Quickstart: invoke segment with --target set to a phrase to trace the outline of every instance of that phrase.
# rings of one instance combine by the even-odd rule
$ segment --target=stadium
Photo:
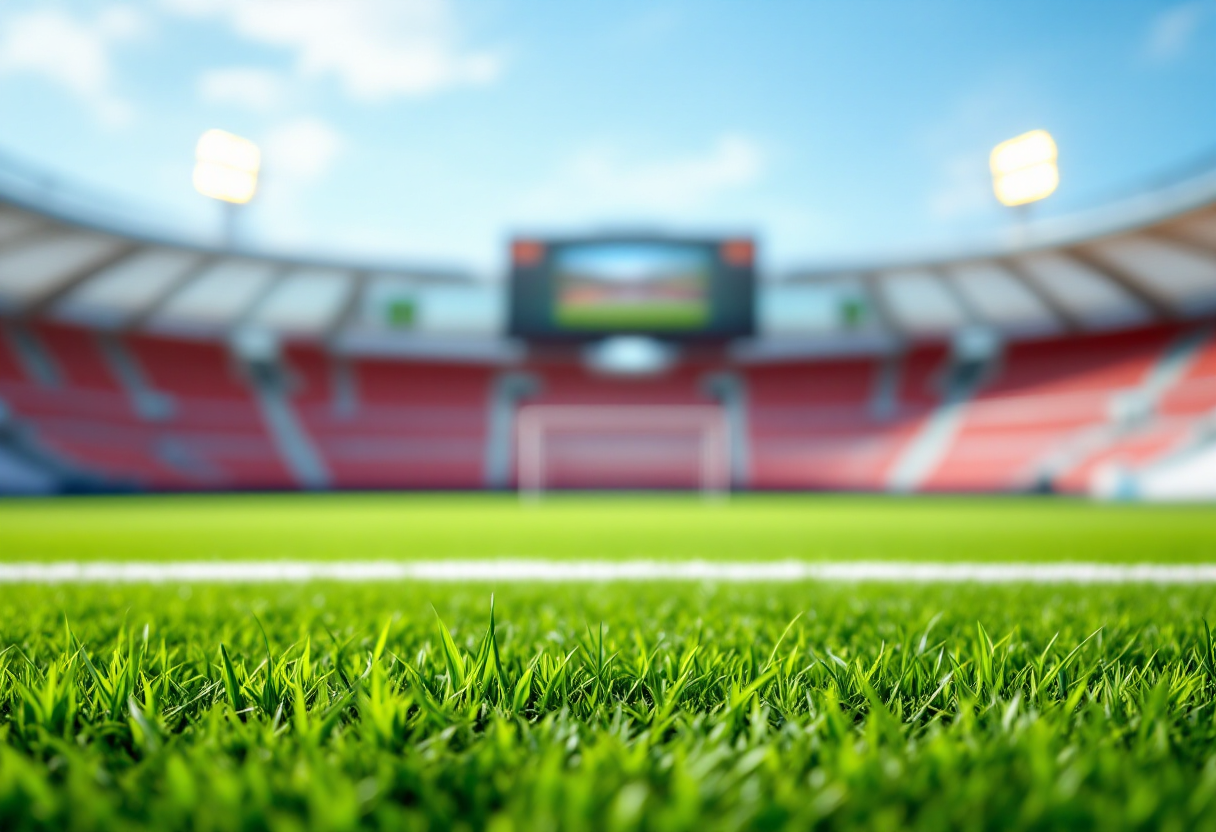
[[[1104,148],[1058,112],[1079,150],[1044,130],[1009,96],[1022,130],[983,147],[979,175],[997,221],[984,230],[908,246],[858,245],[858,256],[788,255],[781,212],[758,209],[752,222],[519,223],[503,208],[493,266],[352,244],[334,254],[259,239],[276,210],[274,172],[289,167],[292,147],[210,127],[196,135],[188,197],[217,212],[221,234],[124,204],[76,175],[75,149],[131,138],[100,108],[98,134],[69,140],[62,168],[0,152],[0,829],[393,830],[1216,829],[1216,387],[1216,167],[1209,152],[1133,175],[1108,164],[1089,202],[1068,196],[1069,161]],[[445,118],[411,83],[387,93],[362,74],[416,64],[356,60],[391,39],[391,56],[447,54],[451,5],[310,4],[295,11],[326,36],[313,43],[278,4],[197,4],[113,8],[98,18],[102,41],[131,49],[171,32],[170,13],[195,26],[182,40],[197,53],[226,14],[237,37],[302,54],[293,83],[356,77],[347,126],[375,154],[360,108]],[[85,43],[66,10],[0,12],[0,109],[16,100],[28,123],[0,129],[3,144],[50,114],[8,96],[30,66],[50,75]],[[1166,97],[1162,54],[1177,55],[1215,13],[1199,4],[1162,10],[1143,58]],[[276,117],[305,93],[243,67],[217,95]],[[490,95],[490,52],[428,68],[428,96]],[[460,185],[460,134],[442,129],[442,189],[419,194],[475,224],[475,206]],[[688,22],[647,14],[609,49],[614,60]],[[704,161],[636,176],[647,205],[706,169]],[[705,10],[731,32],[767,87],[784,88],[733,12]],[[358,223],[398,222],[367,180],[355,201]],[[499,128],[539,142],[541,119],[523,98]],[[752,176],[755,161],[730,140],[723,182]],[[565,56],[584,100],[596,76]],[[1080,43],[1090,19],[1068,15],[1069,43]],[[643,76],[659,86],[678,71],[655,64]],[[670,215],[698,217],[699,206],[672,198]],[[152,172],[134,190],[164,190]],[[344,37],[357,45],[333,71]],[[591,179],[613,166],[591,155]]]
[[[5,200],[0,270],[5,335],[0,392],[5,404],[4,490],[506,489],[517,481],[518,414],[522,408],[583,407],[665,408],[692,418],[684,430],[614,439],[610,426],[567,426],[546,463],[564,488],[698,487],[697,414],[718,411],[733,489],[928,492],[1048,492],[1174,498],[1216,497],[1211,415],[1216,405],[1216,174],[1207,174],[1062,222],[1031,226],[1014,245],[923,260],[792,271],[731,307],[756,306],[759,320],[736,337],[703,332],[670,348],[611,337],[614,329],[507,333],[507,290],[463,275],[389,271],[202,249],[72,221],[11,196]]]

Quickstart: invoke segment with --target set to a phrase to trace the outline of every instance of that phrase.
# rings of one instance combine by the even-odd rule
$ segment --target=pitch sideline
[[[748,562],[625,560],[621,561],[562,561],[502,559],[494,560],[404,561],[314,561],[56,562],[0,563],[0,584],[209,583],[297,583],[313,581],[361,582],[380,581],[470,582],[625,582],[629,581],[778,582],[1044,584],[1216,584],[1216,564],[1120,564],[1089,562],[1028,563],[1024,562],[784,561]]]

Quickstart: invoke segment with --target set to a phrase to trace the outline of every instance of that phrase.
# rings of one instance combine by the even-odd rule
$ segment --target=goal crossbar
[[[519,409],[517,424],[517,482],[521,496],[538,498],[546,488],[546,437],[555,432],[582,432],[605,435],[697,433],[697,474],[700,491],[707,496],[722,495],[730,490],[729,432],[723,408],[712,405],[613,405],[599,406],[577,405],[527,405]]]

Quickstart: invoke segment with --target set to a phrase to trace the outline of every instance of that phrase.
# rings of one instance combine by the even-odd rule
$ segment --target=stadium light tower
[[[261,162],[261,152],[253,142],[222,130],[212,129],[203,133],[196,146],[196,162],[193,174],[193,186],[202,195],[221,202],[224,210],[224,239],[229,248],[234,244],[238,208],[250,201],[256,193]]]
[[[1033,130],[998,144],[991,153],[990,162],[995,195],[1002,204],[1011,207],[1026,206],[1045,198],[1055,191],[1059,183],[1057,160],[1058,153],[1056,143],[1046,130]]]

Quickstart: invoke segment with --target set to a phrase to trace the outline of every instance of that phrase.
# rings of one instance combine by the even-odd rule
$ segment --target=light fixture
[[[1050,134],[1044,130],[1034,130],[998,144],[991,153],[990,160],[994,191],[999,201],[1006,206],[1020,206],[1044,199],[1055,191],[1059,183],[1057,160],[1058,153],[1056,143]]]
[[[243,204],[249,202],[256,192],[261,159],[260,150],[253,142],[222,130],[214,129],[205,132],[200,138],[196,147],[196,163],[193,174],[193,185],[199,193],[210,198],[233,204]]]

